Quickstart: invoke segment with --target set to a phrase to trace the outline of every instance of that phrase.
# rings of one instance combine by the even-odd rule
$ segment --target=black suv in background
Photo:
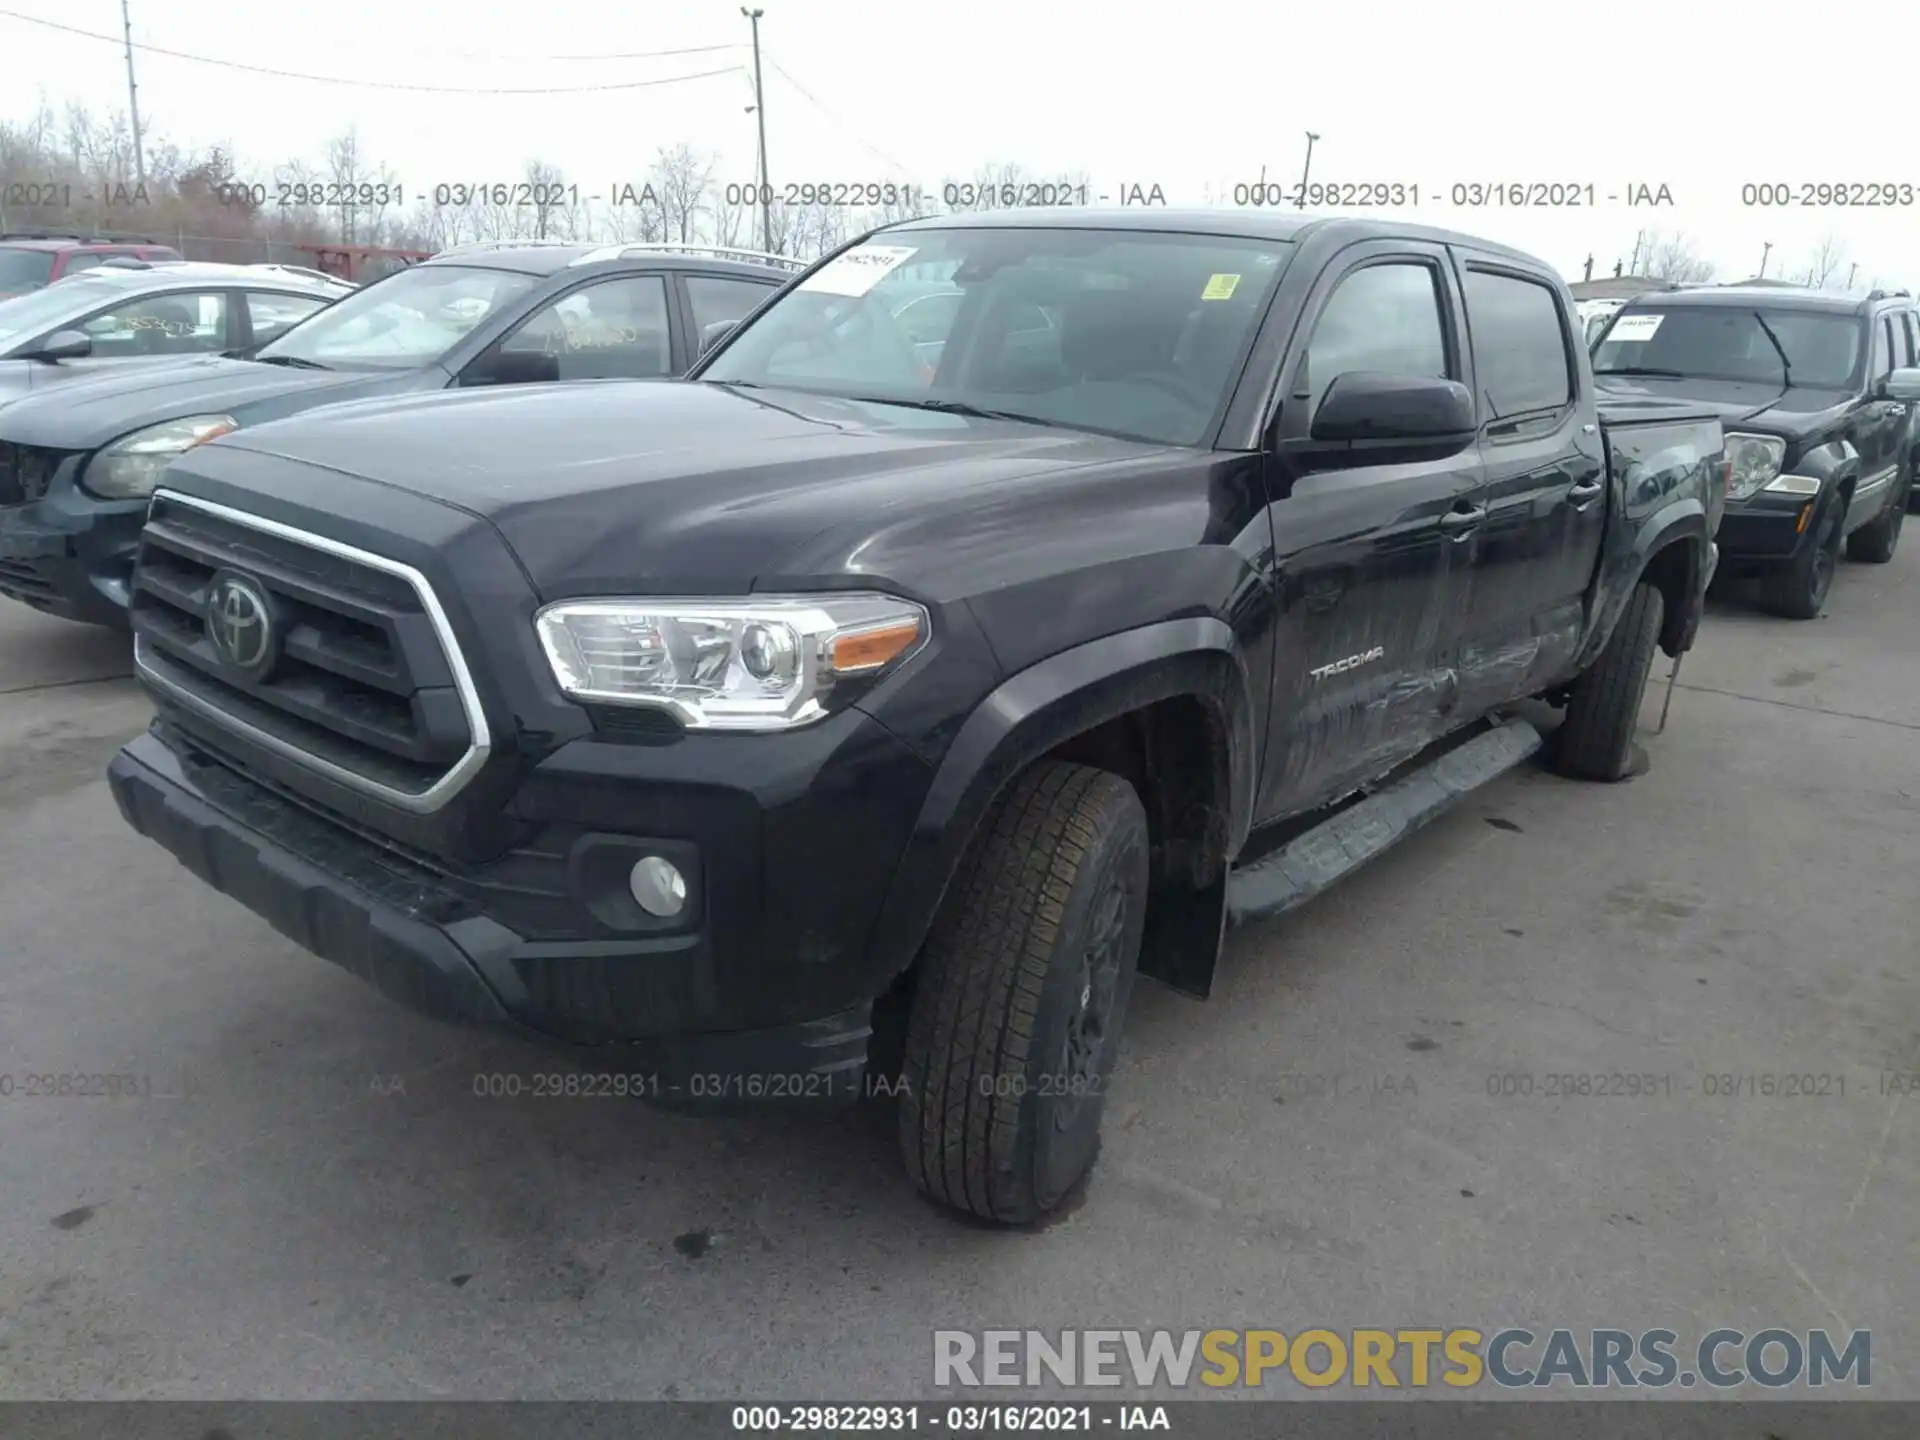
[[[691,245],[610,246],[510,240],[460,247],[362,288],[264,344],[223,355],[73,381],[0,408],[0,593],[65,618],[123,628],[134,545],[156,481],[173,457],[220,435],[311,409],[371,397],[537,382],[663,378],[682,374],[702,350],[702,335],[747,315],[804,264],[790,258]]]
[[[1865,298],[1797,289],[1727,286],[1654,294],[1634,301],[1617,313],[1593,349],[1593,368],[1603,388],[1704,402],[1720,412],[1733,468],[1726,515],[1718,534],[1723,575],[1762,575],[1768,607],[1789,618],[1814,619],[1823,608],[1843,544],[1852,560],[1884,564],[1894,553],[1913,487],[1920,442],[1915,419],[1920,388],[1920,314],[1908,292],[1874,292]]]

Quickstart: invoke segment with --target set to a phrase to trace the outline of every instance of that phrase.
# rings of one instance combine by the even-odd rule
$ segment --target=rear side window
[[[704,333],[706,327],[718,323],[739,321],[770,295],[775,287],[732,278],[691,275],[686,278],[688,298],[692,310],[696,335]]]
[[[1886,319],[1889,326],[1891,343],[1892,368],[1908,367],[1913,363],[1913,353],[1907,327],[1908,315],[1904,312],[1888,312]]]
[[[1468,269],[1464,289],[1478,387],[1493,417],[1499,418],[1562,407],[1573,398],[1573,377],[1564,322],[1555,291],[1543,284],[1509,275]]]
[[[274,338],[324,306],[325,301],[316,297],[296,295],[284,292],[248,291],[246,297],[254,344],[260,344]]]

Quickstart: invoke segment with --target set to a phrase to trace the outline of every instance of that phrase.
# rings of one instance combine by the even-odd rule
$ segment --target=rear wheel
[[[1871,523],[1862,527],[1847,538],[1846,550],[1850,559],[1863,563],[1883,564],[1891,560],[1897,546],[1901,529],[1908,510],[1910,479],[1903,477],[1880,515]]]
[[[1834,495],[1816,520],[1814,540],[1801,555],[1768,578],[1763,594],[1768,608],[1787,618],[1812,619],[1820,616],[1838,565],[1847,503],[1844,496]]]
[[[1095,1161],[1103,1103],[1133,982],[1145,919],[1148,869],[1146,812],[1131,785],[1108,771],[1044,761],[1015,780],[989,816],[950,889],[926,942],[905,1045],[898,1135],[908,1173],[920,1190],[945,1205],[1003,1224],[1027,1223],[1055,1208]]]
[[[1560,771],[1576,778],[1616,781],[1625,775],[1631,756],[1632,742],[1664,614],[1664,596],[1652,583],[1639,583],[1598,660],[1572,684],[1564,721],[1557,735],[1557,761]]]

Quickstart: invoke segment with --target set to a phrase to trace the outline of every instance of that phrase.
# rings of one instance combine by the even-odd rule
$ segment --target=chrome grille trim
[[[134,634],[134,667],[146,684],[220,725],[331,780],[416,814],[433,813],[447,804],[477,774],[491,753],[491,736],[473,678],[446,613],[427,578],[413,567],[332,539],[199,498],[164,489],[155,491],[153,500],[196,510],[226,521],[389,574],[405,582],[415,593],[445,655],[470,732],[469,749],[426,790],[412,793],[387,786],[313,754],[232,714],[222,707],[158,674],[147,662],[141,635]]]

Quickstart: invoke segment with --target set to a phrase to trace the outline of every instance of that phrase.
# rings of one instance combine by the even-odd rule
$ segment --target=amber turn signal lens
[[[920,627],[914,623],[899,623],[838,636],[830,644],[828,654],[829,663],[836,673],[847,673],[876,669],[890,662],[912,647],[920,638]]]
[[[1795,528],[1795,534],[1804,533],[1811,516],[1813,505],[1810,501],[1801,511]]]

